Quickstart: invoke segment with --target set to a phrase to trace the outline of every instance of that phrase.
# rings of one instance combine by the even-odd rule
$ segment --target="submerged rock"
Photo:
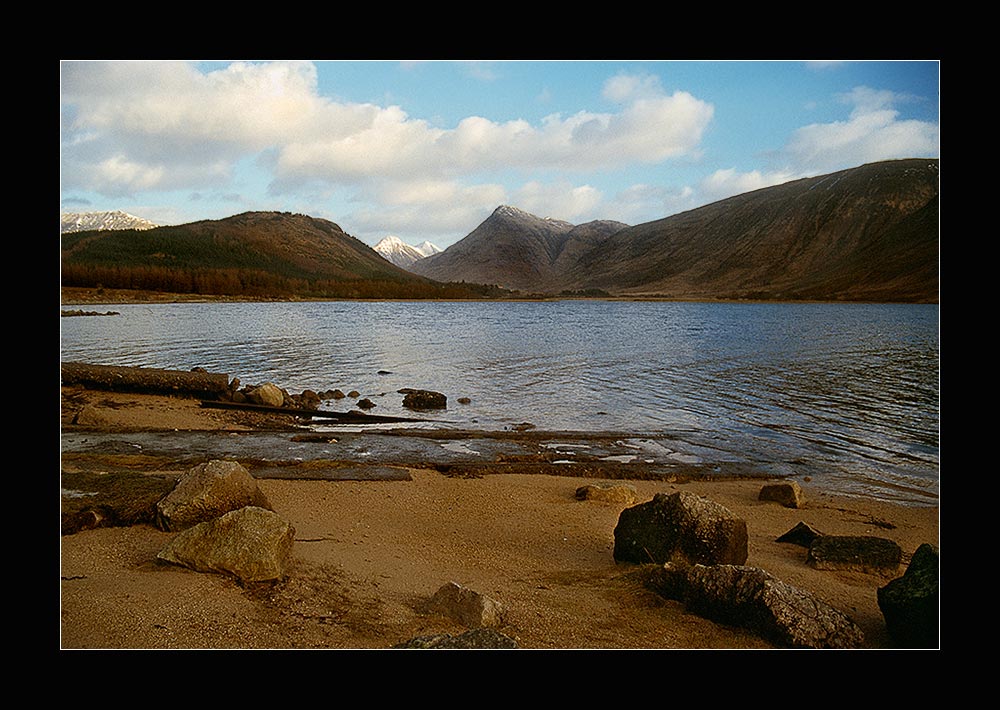
[[[442,393],[426,390],[405,390],[404,395],[403,406],[409,409],[416,410],[444,409],[447,408],[447,397]]]

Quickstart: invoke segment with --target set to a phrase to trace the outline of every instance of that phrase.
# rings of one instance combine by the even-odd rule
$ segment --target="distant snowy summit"
[[[442,251],[442,250],[428,241],[424,242],[418,246],[413,246],[405,243],[397,237],[391,235],[382,239],[374,248],[381,256],[400,268],[408,269],[417,261]]]
[[[77,213],[61,213],[61,233],[66,233],[95,230],[124,230],[128,229],[141,230],[150,229],[160,226],[150,221],[121,211],[112,211]]]

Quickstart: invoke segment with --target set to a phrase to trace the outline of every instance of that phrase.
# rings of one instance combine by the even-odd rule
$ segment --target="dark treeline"
[[[491,298],[510,294],[497,287],[463,283],[445,283],[416,281],[303,279],[287,277],[262,271],[245,269],[181,269],[162,266],[113,266],[71,263],[62,265],[62,285],[66,287],[123,289],[212,296],[275,298],[418,299],[446,299]]]

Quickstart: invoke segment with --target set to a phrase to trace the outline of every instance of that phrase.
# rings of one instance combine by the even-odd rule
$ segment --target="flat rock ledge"
[[[824,570],[856,571],[865,573],[892,576],[898,574],[900,564],[902,560],[902,550],[897,543],[886,538],[871,536],[854,536],[820,535],[811,542],[806,562],[815,569]]]

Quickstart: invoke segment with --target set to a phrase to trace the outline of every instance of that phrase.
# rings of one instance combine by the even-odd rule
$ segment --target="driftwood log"
[[[202,401],[201,406],[207,408],[227,409],[289,415],[307,418],[332,419],[340,423],[357,424],[398,423],[436,421],[416,418],[389,416],[383,416],[352,412],[343,413],[314,409],[290,407],[280,407],[248,403],[240,403],[221,401]]]
[[[164,394],[178,394],[215,399],[229,393],[229,378],[227,374],[124,366],[110,366],[68,362],[61,365],[62,383],[66,385],[79,384],[90,388],[117,391],[133,391]]]

